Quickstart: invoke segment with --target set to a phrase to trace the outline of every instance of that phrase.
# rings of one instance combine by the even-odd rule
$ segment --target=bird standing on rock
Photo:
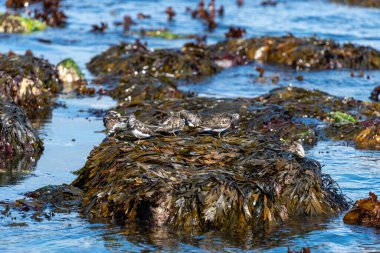
[[[156,132],[160,132],[171,133],[175,136],[177,135],[174,133],[181,131],[185,126],[185,118],[181,116],[181,113],[179,112],[171,112],[171,114],[161,125],[156,128]]]
[[[125,123],[126,118],[121,116],[120,114],[115,111],[111,110],[106,113],[103,119],[104,126],[105,126],[109,133],[113,133],[118,129],[125,129],[127,126],[126,121]]]
[[[201,124],[200,127],[203,132],[209,131],[218,133],[218,138],[221,138],[221,133],[226,130],[230,128],[232,124],[236,123],[239,119],[240,117],[238,113],[217,113],[208,118],[204,119]]]
[[[185,119],[185,124],[190,127],[198,127],[200,126],[202,121],[199,115],[192,113],[189,112],[185,110],[181,110],[179,115]]]
[[[138,140],[151,137],[154,133],[146,124],[136,119],[135,115],[130,115],[126,121],[128,129],[131,131],[132,135],[136,137]]]

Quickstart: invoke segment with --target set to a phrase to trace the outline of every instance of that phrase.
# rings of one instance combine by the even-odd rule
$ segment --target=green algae
[[[177,34],[171,32],[167,30],[147,30],[143,32],[144,37],[145,36],[154,37],[171,40],[176,39],[180,39],[187,38],[188,36]]]
[[[334,120],[337,123],[353,123],[358,121],[352,116],[346,113],[341,112],[337,111],[339,112],[331,112],[330,115]]]
[[[71,58],[68,58],[63,60],[57,64],[57,67],[59,78],[62,82],[72,83],[73,82],[80,82],[85,80],[85,77],[83,73],[75,61]]]
[[[24,17],[5,13],[1,14],[0,15],[0,32],[9,33],[31,33],[33,32],[45,30],[47,27],[46,23],[43,22],[29,17]]]

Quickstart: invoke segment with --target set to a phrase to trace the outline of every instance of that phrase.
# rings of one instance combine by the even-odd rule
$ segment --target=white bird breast
[[[133,129],[132,132],[133,135],[138,138],[145,138],[150,137],[150,135],[145,133],[143,133],[140,131],[136,129]]]

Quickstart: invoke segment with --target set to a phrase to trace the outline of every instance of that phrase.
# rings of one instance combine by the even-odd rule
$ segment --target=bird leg
[[[173,131],[173,136],[177,137],[176,136],[175,131],[174,133]]]
[[[221,132],[218,132],[218,137],[220,140],[221,136]]]

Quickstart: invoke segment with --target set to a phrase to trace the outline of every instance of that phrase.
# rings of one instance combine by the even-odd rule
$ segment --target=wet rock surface
[[[63,184],[61,185],[49,185],[36,190],[32,192],[27,192],[24,198],[13,201],[0,201],[0,206],[2,209],[0,213],[0,217],[3,219],[7,217],[12,217],[14,212],[16,211],[24,214],[22,219],[26,220],[27,217],[34,221],[40,222],[44,220],[49,220],[58,213],[69,213],[73,211],[78,211],[81,203],[83,194],[81,190],[70,185]],[[21,223],[17,222],[12,222],[7,224],[7,226],[28,226],[28,223],[24,222]]]
[[[321,172],[321,166],[316,162],[286,150],[281,143],[265,135],[248,132],[231,132],[221,139],[195,134],[155,137],[138,143],[123,133],[108,138],[97,148],[92,151],[86,165],[78,172],[79,176],[72,184],[84,190],[83,206],[90,217],[103,219],[109,222],[133,222],[140,221],[154,224],[197,229],[220,228],[243,228],[267,222],[281,222],[298,215],[329,215],[340,212],[347,207],[347,202],[331,178]]]
[[[1,96],[6,99],[12,101],[23,108],[32,119],[34,115],[51,108],[54,100],[55,94],[62,90],[62,84],[59,82],[57,72],[55,66],[50,64],[47,60],[35,57],[29,52],[24,55],[17,55],[12,52],[8,54],[1,54],[0,57],[0,88]]]

